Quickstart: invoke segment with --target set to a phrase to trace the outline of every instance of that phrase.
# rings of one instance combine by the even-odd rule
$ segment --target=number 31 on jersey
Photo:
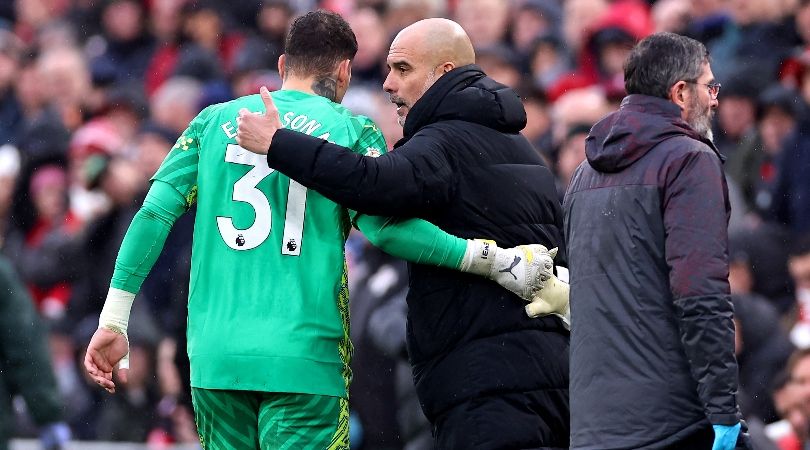
[[[252,153],[235,144],[228,144],[225,154],[225,162],[253,167],[246,174],[234,183],[232,200],[247,203],[254,209],[255,219],[252,225],[245,229],[238,229],[234,226],[232,217],[220,216],[216,218],[219,231],[224,242],[232,249],[241,251],[254,249],[260,245],[269,237],[272,227],[271,206],[267,197],[257,186],[260,182],[275,170],[268,167],[264,156]],[[290,180],[281,249],[281,254],[296,256],[300,255],[302,244],[303,227],[307,194],[307,189],[296,181]]]

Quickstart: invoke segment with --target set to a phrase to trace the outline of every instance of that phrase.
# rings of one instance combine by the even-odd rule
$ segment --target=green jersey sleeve
[[[196,200],[198,167],[200,154],[200,141],[201,131],[212,107],[208,107],[197,115],[178,139],[151,180],[158,180],[167,183],[179,192],[185,199],[186,209],[190,208]]]
[[[420,219],[396,219],[362,215],[350,210],[350,215],[354,224],[372,244],[395,257],[419,264],[426,264],[455,269],[459,268],[466,249],[466,240],[450,235],[431,223]],[[371,157],[377,157],[384,153],[387,148],[383,134],[374,123],[367,119],[360,123],[362,128],[353,151]]]
[[[162,250],[166,239],[173,225],[177,219],[185,210],[184,199],[169,185],[159,180],[153,183],[142,206],[133,219],[120,247],[111,281],[111,287],[123,290],[132,293],[138,293],[143,282],[149,273]]]
[[[451,269],[459,269],[466,250],[467,240],[446,233],[432,223],[419,219],[407,219],[385,218],[377,216],[361,215],[356,216],[356,223],[357,227],[373,245],[395,257],[418,264],[434,265]]]
[[[358,153],[362,154],[366,156],[375,157],[379,156],[387,151],[387,147],[384,136],[379,128],[369,119],[365,119],[360,124],[362,127],[358,140],[353,150]]]

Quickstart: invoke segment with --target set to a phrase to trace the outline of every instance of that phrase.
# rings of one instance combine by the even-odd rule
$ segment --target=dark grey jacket
[[[570,386],[572,449],[596,449],[663,448],[710,424],[736,424],[739,419],[736,399],[737,381],[731,301],[729,296],[727,247],[728,195],[720,157],[711,142],[703,139],[681,119],[679,107],[664,99],[632,94],[624,99],[620,109],[594,125],[586,142],[587,160],[576,171],[565,197],[565,232],[569,250],[572,325]]]
[[[31,417],[38,426],[55,423],[62,420],[62,404],[49,353],[46,328],[34,307],[33,301],[10,263],[4,256],[0,256],[0,449],[7,449],[7,441],[14,433],[14,421],[12,403],[12,397],[18,395],[24,398]]]

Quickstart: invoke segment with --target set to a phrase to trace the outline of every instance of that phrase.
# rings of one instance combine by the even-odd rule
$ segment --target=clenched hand
[[[236,142],[243,148],[254,153],[265,155],[267,154],[275,132],[282,127],[278,111],[267,88],[264,85],[260,90],[260,94],[267,111],[264,114],[251,112],[245,108],[240,109],[237,119],[237,131]]]
[[[112,380],[113,368],[121,362],[118,372],[118,377],[123,384],[127,382],[128,360],[122,361],[128,352],[128,343],[125,336],[104,328],[98,328],[92,337],[87,349],[84,360],[84,366],[91,378],[110,393],[115,393],[115,384]]]

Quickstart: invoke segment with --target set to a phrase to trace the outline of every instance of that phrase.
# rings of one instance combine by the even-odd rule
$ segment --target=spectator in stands
[[[161,87],[152,97],[150,103],[150,108],[154,122],[179,134],[183,132],[188,124],[201,109],[201,103],[203,92],[203,86],[195,79],[188,77],[175,77],[164,83]]]
[[[509,47],[504,45],[497,45],[489,47],[483,47],[476,50],[476,62],[487,75],[498,82],[515,89],[520,88],[522,83],[520,56]]]
[[[531,76],[531,81],[534,87],[545,92],[551,87],[557,84],[561,77],[571,72],[572,68],[570,58],[564,43],[557,35],[551,34],[543,34],[536,37],[528,51],[526,64],[528,64]]]
[[[159,399],[158,390],[153,376],[154,366],[154,344],[143,338],[139,339],[137,335],[130,335],[130,357],[132,365],[128,373],[128,380],[118,395],[108,397],[98,414],[97,437],[102,440],[114,441],[145,442],[151,431],[158,426],[157,404]]]
[[[791,382],[789,373],[786,368],[774,381],[772,395],[775,410],[781,419],[765,427],[765,432],[772,442],[776,443],[779,450],[804,450],[803,442],[807,439],[808,421],[807,417],[800,406],[801,402],[798,394],[799,388]]]
[[[3,249],[6,243],[6,239],[11,227],[11,222],[10,218],[12,211],[14,189],[17,181],[20,169],[20,159],[18,151],[12,145],[2,145],[0,148],[0,250]]]
[[[585,141],[591,129],[592,123],[575,123],[570,125],[557,153],[556,169],[558,184],[558,191],[562,199],[573,175],[578,166],[585,160]]]
[[[187,2],[178,2],[174,8],[162,6],[156,8],[165,23],[164,38],[149,64],[145,80],[145,88],[148,95],[152,96],[166,81],[175,76],[186,76],[194,78],[203,83],[221,81],[232,73],[244,42],[244,36],[229,30],[222,12],[214,0],[195,0]]]
[[[378,4],[387,5],[385,21],[387,31],[391,38],[400,30],[409,25],[423,19],[434,17],[447,17],[454,10],[453,6],[450,2],[443,0],[385,0],[381,2],[378,0]],[[456,0],[455,6],[455,10],[461,7]]]
[[[805,235],[800,238],[790,247],[789,251],[788,268],[794,283],[796,303],[795,304],[796,311],[795,320],[790,332],[791,341],[800,349],[810,348],[810,235]]]
[[[47,50],[40,55],[37,62],[41,82],[40,86],[42,98],[56,111],[63,125],[70,130],[76,130],[86,118],[84,114],[98,105],[92,104],[91,91],[91,78],[86,59],[78,48],[62,47]]]
[[[569,91],[555,101],[551,107],[552,127],[552,144],[558,146],[563,142],[569,129],[575,124],[586,123],[595,123],[611,111],[611,107],[603,91],[595,87]]]
[[[600,87],[608,98],[619,100],[624,96],[623,64],[634,44],[652,32],[653,24],[649,14],[649,5],[639,0],[620,0],[610,4],[605,11],[586,29],[582,46],[577,54],[578,67],[572,73],[559,79],[557,83],[549,88],[549,96],[555,98],[570,90],[596,85]]]
[[[731,160],[737,159],[738,150],[742,145],[750,143],[753,139],[756,129],[757,97],[765,87],[762,79],[753,74],[741,73],[722,82],[723,100],[718,107],[715,130],[715,144],[722,155]]]
[[[22,48],[18,38],[9,31],[0,29],[0,121],[3,125],[0,129],[0,145],[14,141],[16,132],[23,120],[21,108],[15,94],[13,87],[19,68]]]
[[[792,354],[787,366],[789,377],[787,385],[774,394],[778,410],[791,426],[793,438],[787,437],[784,442],[780,442],[781,448],[795,448],[804,450],[810,442],[810,349],[801,349]]]
[[[510,12],[510,3],[499,0],[458,0],[455,10],[455,19],[469,35],[473,45],[476,49],[491,47],[506,43],[507,34]]]
[[[752,212],[759,218],[767,218],[773,203],[773,191],[778,178],[776,162],[784,147],[786,139],[795,131],[796,124],[802,112],[803,102],[793,90],[778,84],[774,84],[759,94],[756,102],[755,117],[755,127],[748,131],[727,161],[726,170],[730,177],[736,181],[740,187],[745,203],[746,210]],[[747,120],[736,113],[733,122],[742,123]],[[741,112],[749,107],[744,104],[739,104],[736,109]]]
[[[797,122],[796,131],[788,136],[784,143],[783,148],[776,160],[776,176],[770,211],[776,221],[789,227],[794,233],[799,234],[810,231],[810,203],[805,200],[810,197],[810,177],[806,176],[810,167],[810,114],[804,105],[803,111]],[[798,79],[801,83],[798,88],[805,105],[810,101],[810,71],[806,70],[806,66],[810,64],[810,59],[803,62],[804,67]]]
[[[359,83],[376,87],[383,83],[385,75],[383,62],[388,50],[389,39],[380,14],[372,8],[361,8],[347,17],[347,21],[355,33],[358,43],[358,51],[353,61],[352,70],[352,80],[355,85]]]
[[[793,284],[788,269],[788,247],[789,235],[783,228],[771,223],[764,223],[754,226],[747,226],[729,232],[729,256],[730,264],[729,275],[731,294],[755,295],[768,300],[778,311],[780,315],[786,314],[794,307]]]
[[[20,182],[28,182],[27,176],[33,167],[47,162],[64,161],[67,150],[67,145],[71,137],[64,125],[59,111],[53,103],[48,101],[48,90],[43,88],[45,81],[38,59],[29,55],[22,58],[15,86],[15,93],[21,108],[23,118],[21,123],[13,130],[15,135],[15,144],[20,151],[23,162],[23,176]]]
[[[101,22],[102,32],[100,36],[96,36],[95,44],[101,51],[91,57],[90,69],[94,79],[109,83],[122,82],[130,82],[134,79],[143,79],[150,61],[155,50],[154,38],[147,31],[145,19],[145,6],[143,2],[136,0],[115,0],[106,2],[102,10]]]
[[[794,44],[794,35],[791,21],[783,20],[786,13],[784,6],[785,2],[765,0],[734,0],[727,2],[718,2],[721,11],[726,10],[730,15],[731,21],[726,23],[720,32],[720,36],[711,43],[709,48],[717,68],[716,77],[720,80],[728,79],[733,75],[752,70],[762,71],[768,79],[774,79],[777,75],[781,61],[791,52]]]
[[[781,325],[778,311],[765,299],[756,295],[732,295],[735,313],[736,353],[739,368],[740,388],[738,393],[741,411],[746,418],[756,417],[763,422],[772,422],[778,419],[770,394],[771,388],[776,377],[784,368],[794,348]]]
[[[552,137],[551,129],[552,123],[550,115],[550,106],[544,95],[535,89],[525,87],[521,97],[527,116],[527,125],[521,132],[532,144],[541,156],[550,164],[553,151]]]
[[[536,37],[541,36],[558,35],[562,24],[562,10],[559,2],[555,0],[521,0],[518,4],[513,16],[510,36],[515,49],[523,55],[527,55],[534,44]]]
[[[290,4],[283,0],[264,0],[256,17],[257,32],[247,37],[243,45],[239,50],[233,62],[233,75],[232,80],[243,77],[248,73],[257,72],[276,71],[278,58],[283,52],[284,40],[293,12]],[[256,92],[262,84],[258,84],[249,91],[236,89],[235,96],[240,96]]]
[[[386,294],[386,299],[380,302],[370,316],[368,326],[368,335],[372,344],[382,352],[392,357],[396,362],[393,371],[393,377],[396,400],[396,417],[401,440],[403,444],[403,450],[426,450],[433,447],[432,428],[421,408],[413,382],[412,372],[408,360],[406,344],[406,325],[408,310],[406,299],[407,287],[400,285],[398,289],[390,289]],[[400,265],[397,270],[402,270]]]
[[[403,304],[408,282],[406,263],[396,259],[367,243],[364,237],[356,236],[358,243],[348,247],[353,250],[349,260],[356,261],[349,269],[352,279],[350,290],[350,315],[352,319],[351,337],[355,350],[352,362],[353,376],[350,392],[350,410],[356,413],[362,429],[362,449],[390,450],[403,448],[403,434],[396,421],[403,407],[398,402],[397,392],[398,384],[397,371],[404,345],[405,321],[398,323],[399,327],[390,330],[389,339],[398,336],[402,338],[394,353],[387,348],[380,348],[374,340],[374,328],[382,325],[375,322],[375,313],[399,296]],[[413,383],[409,375],[407,381],[413,392]],[[390,374],[380,378],[381,373]],[[382,320],[392,320],[388,316]]]
[[[119,156],[99,154],[94,157],[97,169],[88,173],[88,184],[95,189],[100,189],[110,201],[109,209],[92,220],[88,222],[76,245],[77,255],[83,255],[82,275],[76,286],[75,299],[70,311],[72,319],[77,323],[89,316],[96,316],[101,310],[108,288],[108,279],[113,273],[115,259],[123,237],[133,217],[137,211],[145,183],[145,177],[135,163]],[[145,302],[138,302],[138,308],[146,308]],[[142,314],[149,316],[149,311],[143,311]],[[155,321],[150,318],[146,322]]]
[[[37,309],[45,318],[55,320],[63,317],[72,295],[71,280],[75,275],[75,264],[69,264],[70,258],[63,252],[71,240],[81,229],[81,220],[68,209],[68,184],[66,171],[61,167],[54,165],[44,165],[35,170],[30,183],[30,191],[35,211],[35,220],[32,227],[9,239],[7,250],[28,287]]]
[[[692,5],[690,0],[660,0],[654,3],[651,12],[652,18],[655,25],[655,32],[661,32],[666,31],[681,34],[686,34],[687,29],[692,19]]]

